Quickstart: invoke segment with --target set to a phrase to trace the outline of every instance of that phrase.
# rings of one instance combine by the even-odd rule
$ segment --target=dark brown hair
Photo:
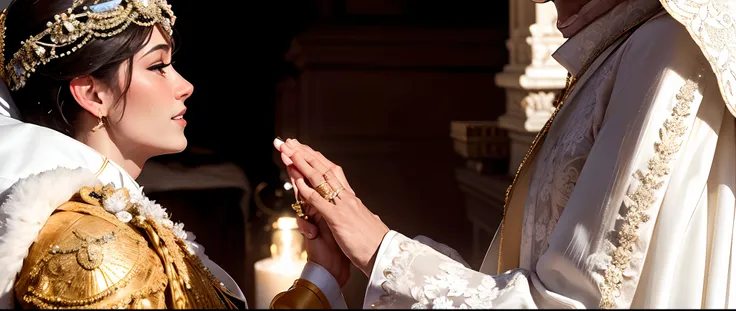
[[[83,108],[76,102],[69,89],[69,83],[74,77],[92,76],[118,92],[116,104],[123,102],[132,80],[133,56],[147,44],[151,36],[153,27],[142,27],[132,23],[126,30],[115,36],[107,38],[97,38],[90,41],[80,49],[64,57],[55,59],[44,65],[39,65],[26,83],[24,87],[12,93],[13,98],[24,121],[51,128],[71,136],[75,134],[74,125]],[[5,47],[5,64],[19,48],[22,41],[45,30],[47,22],[54,20],[54,15],[62,13],[73,6],[73,0],[14,0],[9,6],[6,20]],[[126,80],[123,88],[119,89],[118,69],[126,63]],[[85,0],[83,5],[91,5],[95,0]],[[169,42],[168,32],[163,32]]]

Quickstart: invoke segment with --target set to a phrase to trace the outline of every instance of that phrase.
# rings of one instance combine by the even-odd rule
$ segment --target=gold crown
[[[2,33],[0,37],[0,75],[9,88],[14,91],[23,87],[28,79],[38,66],[68,55],[76,51],[95,38],[106,38],[115,36],[129,27],[131,23],[146,27],[159,23],[170,35],[176,18],[166,0],[113,0],[100,3],[96,0],[92,5],[82,7],[82,12],[74,13],[83,4],[84,0],[74,0],[73,6],[65,12],[54,16],[54,21],[48,21],[46,30],[21,42],[21,47],[6,64],[5,61],[5,22],[7,15],[7,8],[0,15],[0,29]]]

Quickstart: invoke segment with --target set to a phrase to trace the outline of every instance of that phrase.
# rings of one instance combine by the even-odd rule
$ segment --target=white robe
[[[431,247],[392,231],[382,241],[364,300],[365,308],[607,308],[736,308],[736,257],[732,257],[736,241],[736,162],[736,121],[727,108],[734,103],[727,94],[733,86],[722,74],[736,65],[724,52],[720,68],[708,66],[713,54],[705,55],[697,44],[722,38],[707,38],[696,42],[689,32],[699,28],[685,27],[664,11],[637,29],[628,38],[605,51],[582,76],[581,68],[594,49],[637,19],[660,9],[658,0],[630,0],[621,4],[569,39],[554,55],[579,81],[553,123],[545,140],[529,165],[528,191],[514,194],[523,196],[523,228],[505,228],[522,231],[518,268],[497,275],[498,241],[494,241],[480,272],[470,269]],[[693,8],[704,1],[662,0],[672,6],[688,3]],[[708,16],[707,8],[702,5],[700,15]]]

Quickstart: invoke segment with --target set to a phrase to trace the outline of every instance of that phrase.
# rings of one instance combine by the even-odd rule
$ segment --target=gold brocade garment
[[[108,186],[83,187],[72,200],[61,205],[48,220],[31,247],[15,284],[15,294],[18,304],[24,308],[132,308],[136,309],[157,308],[204,308],[233,309],[244,307],[244,303],[227,290],[202,263],[197,255],[189,252],[185,243],[174,234],[172,230],[149,218],[135,216],[126,223],[102,208],[102,198],[117,191],[128,192],[123,189],[115,190]]]

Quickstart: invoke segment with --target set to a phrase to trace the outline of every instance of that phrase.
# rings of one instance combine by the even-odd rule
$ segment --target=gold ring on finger
[[[329,197],[334,191],[327,181],[324,182],[316,186],[315,189],[324,199],[328,200]]]
[[[342,187],[330,194],[328,201],[333,202],[334,204],[334,199],[338,197],[341,191],[342,191],[346,188]]]

